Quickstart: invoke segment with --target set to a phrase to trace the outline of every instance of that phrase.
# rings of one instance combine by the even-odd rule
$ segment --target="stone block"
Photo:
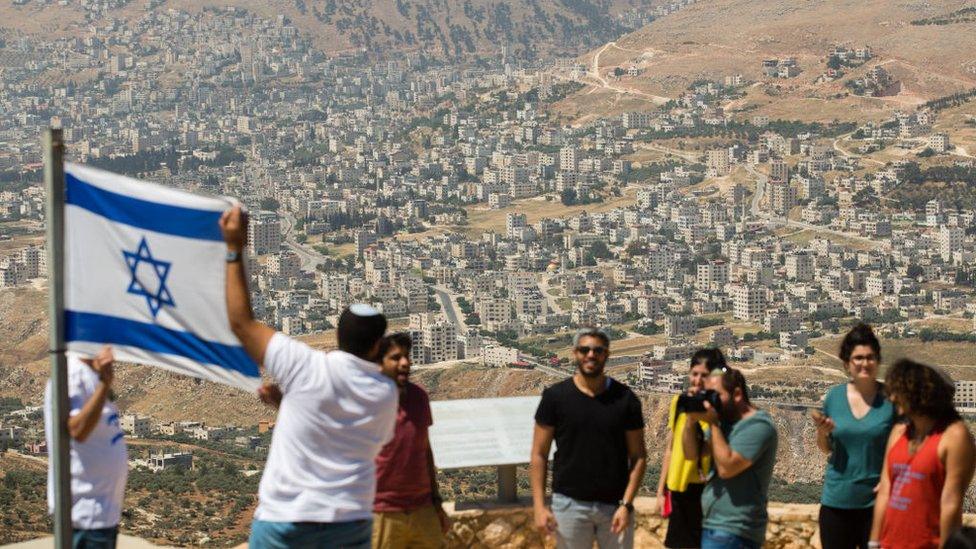
[[[452,532],[461,543],[462,546],[469,546],[474,540],[476,535],[473,529],[468,524],[461,522],[455,522],[452,529]]]
[[[493,547],[497,547],[508,541],[514,530],[511,524],[503,518],[497,518],[486,527],[482,531],[478,536],[481,541],[487,545]]]
[[[635,529],[634,544],[635,547],[643,549],[656,549],[663,548],[663,544],[659,538],[646,529],[639,527]]]

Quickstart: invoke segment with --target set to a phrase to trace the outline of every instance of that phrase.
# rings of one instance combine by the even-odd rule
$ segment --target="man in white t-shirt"
[[[84,359],[71,353],[67,357],[67,373],[69,406],[70,464],[71,476],[73,549],[110,549],[115,547],[128,470],[126,446],[120,426],[118,409],[109,397],[113,378],[113,356],[110,348],[106,347],[93,359]],[[53,448],[52,384],[49,379],[45,393],[45,429],[48,448]],[[54,512],[54,493],[53,460],[49,460],[48,485],[49,513]]]
[[[279,384],[283,397],[259,490],[259,499],[249,543],[251,548],[368,548],[371,541],[372,507],[375,490],[375,457],[392,437],[396,420],[397,390],[394,381],[383,374],[377,362],[380,341],[386,329],[386,319],[369,305],[354,304],[342,312],[337,325],[338,350],[329,352],[316,351],[253,319],[242,256],[246,240],[246,218],[237,206],[223,215],[220,224],[227,247],[226,292],[230,326],[250,356]]]

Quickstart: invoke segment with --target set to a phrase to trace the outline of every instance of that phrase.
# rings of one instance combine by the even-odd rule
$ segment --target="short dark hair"
[[[579,330],[574,334],[573,343],[574,347],[578,346],[580,341],[584,337],[595,337],[603,341],[604,345],[608,348],[610,347],[610,337],[604,330],[594,327],[588,327]]]
[[[955,388],[953,382],[942,373],[933,367],[903,358],[890,367],[885,377],[885,388],[887,393],[904,403],[908,408],[908,412],[922,415],[934,419],[939,426],[944,427],[961,418],[953,403]]]
[[[382,338],[387,326],[385,316],[379,313],[360,316],[353,312],[349,306],[340,315],[338,322],[337,335],[339,349],[361,358],[368,359],[370,352],[378,341]]]
[[[380,343],[379,352],[381,357],[385,356],[390,350],[394,346],[398,347],[409,354],[412,347],[412,340],[409,334],[402,332],[397,332],[383,337]]]
[[[721,377],[722,388],[731,395],[733,395],[736,388],[740,388],[745,403],[751,405],[745,377],[740,370],[732,368],[727,368]]]
[[[846,365],[849,361],[854,348],[860,345],[866,345],[871,347],[880,362],[881,356],[881,346],[879,341],[870,325],[863,323],[859,323],[850,330],[844,337],[841,343],[838,356]]]
[[[727,367],[727,362],[722,352],[716,348],[703,348],[698,350],[692,355],[689,368],[692,368],[697,365],[702,364],[706,366],[711,373],[714,370]]]

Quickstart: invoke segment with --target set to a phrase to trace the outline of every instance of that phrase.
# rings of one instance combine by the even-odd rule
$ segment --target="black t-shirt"
[[[577,500],[615,504],[622,499],[628,482],[629,468],[625,432],[644,427],[640,401],[628,387],[612,379],[606,390],[594,397],[587,396],[577,388],[571,377],[544,390],[535,417],[537,424],[553,427],[556,446],[553,468],[553,491]]]

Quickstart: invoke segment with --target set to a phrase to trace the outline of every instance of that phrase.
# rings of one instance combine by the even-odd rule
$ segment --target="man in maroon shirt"
[[[381,343],[382,371],[396,381],[399,391],[399,403],[394,438],[382,450],[376,459],[377,489],[374,504],[373,547],[385,549],[414,548],[440,548],[449,526],[449,520],[441,504],[432,452],[427,433],[432,420],[428,394],[420,387],[409,381],[411,340],[408,334],[398,333],[385,337]]]

